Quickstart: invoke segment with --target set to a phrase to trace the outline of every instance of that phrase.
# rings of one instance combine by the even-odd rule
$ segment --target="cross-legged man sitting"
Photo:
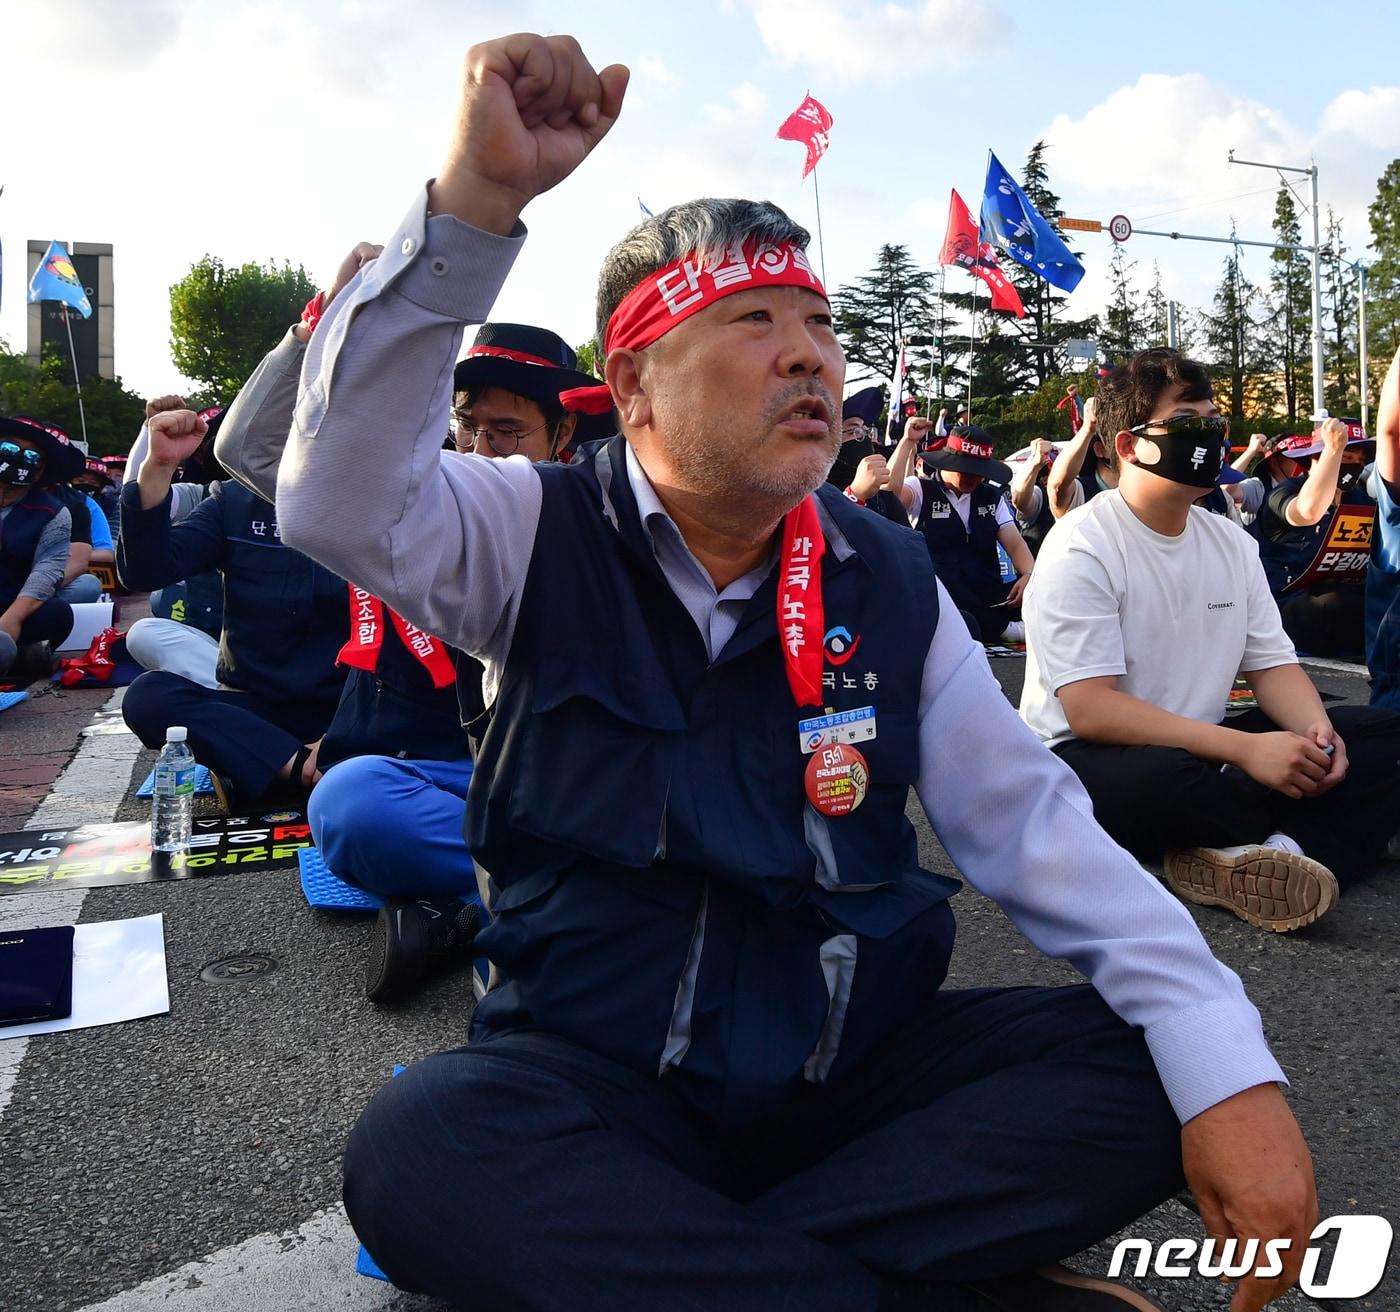
[[[1400,716],[1366,706],[1325,709],[1285,633],[1253,540],[1242,527],[1195,504],[1219,475],[1226,421],[1218,414],[1206,368],[1167,349],[1139,352],[1104,381],[1097,394],[1098,430],[1117,468],[1117,486],[1067,514],[1045,541],[1026,600],[1028,656],[1021,715],[1085,782],[1100,824],[1142,860],[1165,860],[1167,881],[1192,902],[1226,906],[1254,925],[1281,932],[1310,924],[1335,905],[1339,888],[1361,876],[1383,851],[1397,823],[1395,800],[1400,784]],[[1249,681],[1260,708],[1225,723],[1225,708],[1238,671]]]
[[[647,220],[613,249],[600,276],[597,330],[620,434],[562,463],[452,459],[441,451],[464,304],[503,279],[521,242],[520,207],[575,168],[619,114],[627,71],[594,72],[572,38],[517,35],[473,48],[449,160],[310,344],[277,500],[286,536],[482,662],[490,714],[467,803],[467,837],[494,904],[481,942],[497,971],[465,1046],[418,1063],[378,1093],[353,1132],[346,1157],[346,1211],[393,1282],[468,1307],[691,1312],[873,1312],[877,1309],[1115,1307],[1116,1287],[1084,1291],[1050,1264],[1123,1226],[1190,1179],[1213,1233],[1288,1236],[1296,1253],[1282,1278],[1251,1276],[1240,1302],[1252,1311],[1294,1278],[1316,1209],[1306,1148],[1276,1085],[1281,1076],[1237,978],[1213,959],[1186,912],[1102,831],[1075,776],[1022,726],[936,578],[924,542],[823,483],[837,451],[844,359],[802,229],[770,204],[699,199]],[[1095,988],[945,990],[955,881],[921,870],[906,807],[913,786],[952,858],[1045,951],[1075,962]]]

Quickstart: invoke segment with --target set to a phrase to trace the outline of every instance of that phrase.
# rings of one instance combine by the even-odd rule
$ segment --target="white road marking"
[[[124,1292],[85,1307],[78,1312],[144,1312],[177,1308],[182,1312],[265,1312],[269,1309],[310,1309],[343,1308],[358,1312],[401,1306],[402,1293],[384,1282],[358,1276],[353,1268],[359,1246],[342,1207],[338,1205],[316,1213],[295,1231],[261,1234],[184,1265]]]
[[[134,735],[85,736],[76,755],[52,785],[45,799],[24,824],[25,829],[62,828],[88,823],[112,822],[129,785],[131,773],[143,746]],[[79,888],[46,892],[13,894],[0,897],[0,929],[45,927],[77,923],[87,890]],[[8,1106],[30,1039],[0,1040],[0,1118]],[[117,689],[94,718],[118,713],[125,689]],[[113,795],[113,780],[123,780],[123,786]]]
[[[1367,665],[1310,656],[1299,656],[1299,661],[1304,665],[1309,665],[1332,671],[1355,676],[1365,679],[1370,679],[1369,670]]]

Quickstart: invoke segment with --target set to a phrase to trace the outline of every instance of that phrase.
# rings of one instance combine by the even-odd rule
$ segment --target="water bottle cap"
[[[165,742],[170,743],[182,743],[186,741],[187,737],[187,728],[180,726],[172,726],[167,729]]]

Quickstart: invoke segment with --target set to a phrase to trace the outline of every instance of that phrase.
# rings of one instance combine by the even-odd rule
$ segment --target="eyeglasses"
[[[515,454],[524,439],[549,427],[548,421],[533,428],[523,430],[478,423],[471,420],[465,411],[453,411],[457,422],[457,442],[460,448],[463,436],[473,444],[483,435],[491,450],[502,457]]]
[[[1180,415],[1161,420],[1153,420],[1133,427],[1128,430],[1133,435],[1150,437],[1163,435],[1174,436],[1184,433],[1213,433],[1223,440],[1229,437],[1230,422],[1225,416]]]
[[[37,467],[42,463],[43,455],[40,451],[32,448],[22,448],[16,442],[0,442],[0,459],[8,461],[14,461],[18,460],[31,467]]]

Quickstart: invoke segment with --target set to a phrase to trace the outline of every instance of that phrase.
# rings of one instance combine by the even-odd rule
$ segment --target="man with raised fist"
[[[1078,781],[1022,726],[936,580],[923,542],[823,483],[838,449],[844,360],[804,231],[771,204],[699,199],[644,221],[606,257],[596,311],[607,386],[564,398],[589,412],[614,408],[619,436],[584,447],[569,465],[442,457],[463,309],[503,281],[524,238],[520,210],[579,166],[620,114],[627,70],[593,68],[572,38],[515,35],[472,48],[448,158],[375,261],[337,301],[310,342],[277,497],[285,537],[482,662],[490,713],[467,805],[467,839],[494,905],[480,944],[497,969],[464,1048],[419,1062],[376,1095],[352,1134],[346,1161],[346,1209],[369,1250],[396,1284],[474,1308],[851,1312],[859,1309],[1151,1307],[1145,1300],[1050,1265],[1126,1224],[1190,1180],[1211,1233],[1292,1239],[1285,1275],[1245,1281],[1236,1307],[1253,1310],[1295,1278],[1316,1210],[1309,1157],[1276,1083],[1283,1078],[1237,978],[1213,959],[1184,910],[1099,829]],[[945,991],[956,881],[922,870],[905,806],[912,785],[956,864],[1044,951],[1076,963],[1094,988]]]
[[[224,603],[216,688],[169,671],[148,671],[129,685],[122,708],[125,721],[148,748],[162,745],[168,726],[185,725],[196,760],[212,769],[223,803],[232,810],[273,793],[280,783],[295,791],[310,788],[317,776],[316,747],[334,712],[345,673],[335,662],[350,621],[346,583],[282,541],[274,507],[233,481],[212,483],[210,495],[177,525],[170,517],[171,481],[179,465],[202,447],[210,426],[195,411],[180,409],[157,412],[149,419],[149,446],[136,477],[123,486],[117,570],[127,588],[142,590],[164,587],[205,570],[218,569],[223,581]]]

